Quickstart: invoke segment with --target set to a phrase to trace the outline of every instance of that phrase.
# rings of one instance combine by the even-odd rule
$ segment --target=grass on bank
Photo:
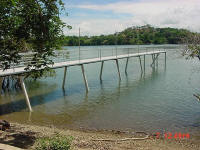
[[[42,137],[37,139],[35,144],[35,148],[33,149],[38,150],[70,150],[72,139],[73,141],[73,137],[69,137],[63,136],[59,134],[56,134],[56,135],[49,137]]]

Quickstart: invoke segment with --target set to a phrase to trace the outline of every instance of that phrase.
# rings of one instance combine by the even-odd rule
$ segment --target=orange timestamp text
[[[190,134],[188,133],[179,133],[175,132],[177,133],[166,132],[165,134],[164,132],[164,138],[167,139],[189,139],[190,138]],[[161,138],[162,137],[160,133],[161,132],[157,132],[155,135],[157,139]]]

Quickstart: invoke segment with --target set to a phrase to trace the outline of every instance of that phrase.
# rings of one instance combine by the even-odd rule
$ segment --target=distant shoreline
[[[107,47],[113,47],[117,46],[121,47],[126,46],[168,46],[166,45],[171,46],[173,46],[186,45],[182,43],[183,44],[143,44],[135,45],[137,44],[127,45],[81,45],[81,47],[96,47],[100,46]],[[77,45],[73,46],[65,45],[61,46],[64,47],[80,47]]]
[[[80,46],[78,45],[84,46],[105,45],[133,45],[154,44],[177,44],[184,43],[186,39],[192,35],[195,35],[200,33],[195,33],[185,29],[169,28],[156,28],[149,25],[144,25],[146,26],[136,27],[130,27],[120,32],[117,32],[112,34],[104,35],[82,36],[72,35],[74,36],[64,36],[63,40],[61,42],[63,46]]]

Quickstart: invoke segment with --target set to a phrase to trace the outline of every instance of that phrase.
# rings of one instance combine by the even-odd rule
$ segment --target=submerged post
[[[157,54],[156,64],[158,68],[158,58],[159,54]]]
[[[158,56],[158,54],[156,58],[154,53],[153,55],[152,53],[152,62],[151,67],[155,67],[155,60],[156,60]]]
[[[21,86],[25,96],[26,102],[27,105],[30,112],[32,112],[32,110],[30,102],[26,89],[24,81],[24,78],[21,76],[19,77]]]
[[[154,55],[152,53],[152,62],[151,67],[153,67],[154,61]]]
[[[82,74],[83,76],[86,89],[86,92],[89,92],[89,89],[87,79],[85,73],[83,64],[81,64]]]
[[[126,76],[127,74],[127,70],[129,58],[128,56],[126,63],[125,72]]]
[[[116,59],[117,70],[118,72],[119,79],[121,82],[121,77],[119,67],[118,59]]]
[[[145,54],[144,56],[144,73],[145,71]]]
[[[166,51],[165,53],[165,67],[166,65]]]
[[[102,73],[103,69],[104,61],[102,61],[101,65],[100,78],[101,82],[102,80]]]
[[[67,67],[65,67],[64,70],[64,74],[62,87],[64,89],[66,78]]]
[[[142,57],[138,56],[140,62],[141,72],[142,73],[143,73],[142,62],[141,63],[141,58]]]
[[[3,79],[4,78],[0,77],[0,94],[1,96],[2,87],[2,83]]]

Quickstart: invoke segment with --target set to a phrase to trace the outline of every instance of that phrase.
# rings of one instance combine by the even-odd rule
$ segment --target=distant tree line
[[[190,31],[185,29],[167,28],[155,28],[149,25],[144,25],[146,26],[136,27],[130,27],[121,32],[113,34],[108,35],[92,36],[81,36],[80,39],[80,43],[82,46],[97,45],[116,45],[114,44],[121,45],[125,45],[146,44],[178,44],[183,43],[183,40],[181,40],[189,35],[194,34],[196,33],[191,33]],[[65,36],[64,38],[63,45],[66,46],[78,46],[79,44],[79,37],[77,36]]]

